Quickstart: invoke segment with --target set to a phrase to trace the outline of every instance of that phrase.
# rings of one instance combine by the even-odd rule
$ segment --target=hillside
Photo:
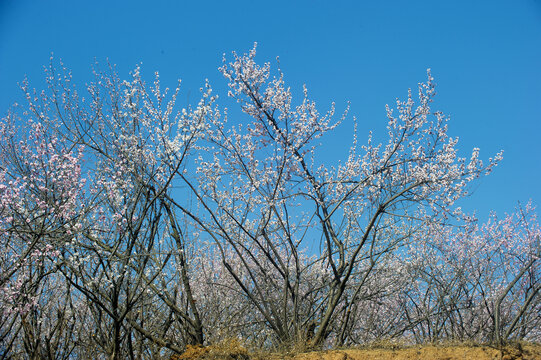
[[[534,344],[507,346],[500,350],[493,347],[483,346],[456,345],[448,346],[419,346],[400,348],[384,347],[378,348],[329,350],[325,351],[315,351],[295,354],[289,353],[277,354],[251,353],[235,341],[226,345],[204,347],[189,347],[185,353],[179,356],[173,356],[170,360],[230,360],[234,359],[273,360],[358,360],[443,360],[494,360],[498,359],[507,360],[521,359],[526,360],[532,360],[541,359],[541,345]]]

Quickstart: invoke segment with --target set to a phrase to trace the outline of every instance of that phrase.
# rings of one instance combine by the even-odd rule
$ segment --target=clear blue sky
[[[73,70],[74,81],[87,82],[94,59],[103,62],[107,58],[116,65],[123,78],[140,62],[146,75],[158,70],[166,85],[173,86],[177,78],[183,78],[184,100],[197,99],[197,90],[207,77],[216,89],[223,89],[225,83],[216,70],[224,52],[248,50],[257,40],[259,60],[268,61],[279,55],[281,66],[294,90],[300,90],[304,82],[323,112],[333,100],[341,110],[349,100],[352,114],[358,118],[360,140],[365,139],[368,131],[383,132],[386,120],[383,106],[405,96],[407,89],[424,80],[429,67],[439,86],[436,108],[451,116],[450,135],[460,137],[459,146],[465,155],[475,146],[481,148],[481,156],[486,159],[501,149],[505,150],[503,162],[491,176],[481,181],[473,196],[462,204],[469,210],[476,209],[483,219],[492,208],[501,214],[512,210],[518,201],[525,202],[531,199],[541,207],[541,0],[479,1],[294,1],[118,1],[0,0],[0,111],[3,116],[10,104],[21,99],[17,84],[27,75],[35,87],[43,87],[42,66],[48,64],[51,52]],[[328,142],[336,152],[327,155],[337,159],[347,152],[344,139],[351,140],[351,124],[346,122]]]

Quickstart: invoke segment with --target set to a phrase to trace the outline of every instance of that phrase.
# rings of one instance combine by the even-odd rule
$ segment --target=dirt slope
[[[318,351],[296,354],[260,354],[251,353],[237,342],[227,346],[189,347],[185,353],[179,356],[174,356],[170,359],[179,360],[456,360],[541,360],[541,345],[508,346],[501,350],[486,346],[422,346],[397,349],[386,348],[333,350],[325,351]]]
[[[494,360],[498,359],[507,360],[517,359],[532,360],[541,360],[541,346],[525,346],[521,348],[506,348],[502,351],[488,347],[472,347],[460,346],[438,347],[426,346],[421,347],[391,350],[392,349],[348,350],[340,350],[325,352],[316,352],[296,355],[293,359],[298,360],[405,360],[441,360]]]

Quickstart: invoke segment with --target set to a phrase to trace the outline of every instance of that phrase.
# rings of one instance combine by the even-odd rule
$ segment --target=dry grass
[[[368,348],[303,352],[295,353],[291,351],[284,353],[272,353],[250,352],[237,340],[230,340],[219,344],[207,347],[189,346],[184,354],[172,358],[172,360],[280,360],[384,360],[489,360],[541,360],[541,344],[522,344],[508,345],[501,349],[487,346],[475,345],[452,345],[438,346],[428,345],[422,346],[402,347],[392,344],[377,344]]]
[[[528,345],[522,347],[508,346],[501,350],[485,346],[430,346],[414,347],[395,349],[357,349],[339,350],[324,352],[316,352],[297,355],[294,359],[297,360],[398,360],[456,360],[512,360],[516,359],[531,360],[541,360],[541,346],[536,346]]]
[[[245,347],[241,343],[238,339],[230,339],[214,345],[204,347],[199,345],[193,346],[188,344],[186,351],[180,355],[174,355],[170,360],[248,360],[253,358]]]

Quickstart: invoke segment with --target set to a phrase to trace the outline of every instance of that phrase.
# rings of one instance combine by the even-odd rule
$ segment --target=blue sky
[[[438,95],[435,107],[450,116],[449,133],[460,138],[459,147],[467,156],[472,147],[480,147],[482,158],[487,159],[501,149],[505,151],[503,161],[493,174],[479,182],[474,194],[462,204],[468,210],[477,209],[481,219],[492,209],[501,214],[512,211],[517,203],[531,200],[541,207],[541,0],[480,1],[232,1],[60,1],[0,0],[0,112],[3,116],[10,103],[22,100],[17,84],[27,75],[32,85],[43,88],[43,65],[48,64],[51,53],[73,71],[74,80],[81,83],[89,82],[93,60],[115,63],[122,78],[140,62],[147,76],[158,70],[165,85],[174,86],[177,78],[183,79],[183,101],[196,100],[199,88],[207,77],[216,90],[224,89],[225,82],[218,73],[223,53],[248,51],[257,40],[259,60],[268,61],[278,56],[287,80],[294,91],[300,91],[304,82],[323,113],[334,100],[340,111],[351,102],[351,114],[358,118],[360,140],[365,139],[369,130],[383,134],[386,122],[384,105],[405,97],[407,89],[426,79],[426,69],[430,67],[438,85]],[[351,116],[326,143],[333,151],[326,153],[330,160],[337,160],[346,154],[352,128]]]

